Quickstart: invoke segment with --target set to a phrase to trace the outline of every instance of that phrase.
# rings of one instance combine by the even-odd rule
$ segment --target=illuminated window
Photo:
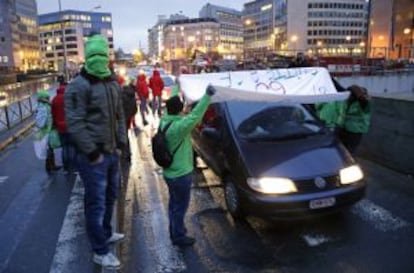
[[[265,11],[271,9],[272,8],[272,4],[267,4],[269,5],[265,5],[261,7],[261,11]]]

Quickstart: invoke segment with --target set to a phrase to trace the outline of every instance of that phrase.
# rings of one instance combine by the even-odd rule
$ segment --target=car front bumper
[[[324,214],[331,213],[350,206],[363,198],[365,194],[366,183],[362,182],[358,182],[358,183],[344,187],[322,192],[298,194],[294,194],[287,196],[272,196],[260,194],[251,191],[241,190],[242,195],[241,197],[243,210],[249,215],[253,215],[266,218],[278,219],[307,218]],[[334,204],[326,207],[316,208],[311,208],[310,204],[312,200],[327,200],[332,201],[334,197]]]

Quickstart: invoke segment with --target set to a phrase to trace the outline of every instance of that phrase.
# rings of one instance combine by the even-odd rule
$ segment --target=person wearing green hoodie
[[[371,117],[370,103],[366,88],[355,85],[353,85],[347,88],[350,92],[349,98],[345,101],[339,101],[326,103],[316,104],[315,107],[319,118],[324,121],[328,128],[335,130],[339,138],[351,154],[354,154],[361,141],[363,134],[367,133],[369,129]]]
[[[120,179],[119,174],[119,160],[120,152],[126,144],[126,134],[125,121],[122,103],[121,90],[117,77],[109,69],[109,50],[108,43],[105,37],[101,35],[93,35],[86,40],[85,49],[86,62],[80,74],[67,86],[64,96],[64,102],[65,118],[68,132],[77,149],[77,156],[78,170],[85,187],[85,216],[87,233],[94,253],[93,258],[94,262],[107,268],[116,268],[120,266],[118,258],[109,251],[109,244],[117,242],[124,238],[124,234],[118,233],[112,230],[111,222],[115,201],[117,197]]]
[[[35,122],[36,132],[34,136],[35,140],[40,140],[44,138],[49,135],[52,129],[52,123],[51,104],[49,100],[49,92],[45,90],[37,91],[37,108],[35,114]],[[47,143],[47,155],[45,163],[45,168],[47,173],[49,174],[55,169],[53,156],[51,156],[53,152]]]
[[[174,151],[172,164],[163,170],[163,175],[168,187],[169,193],[169,203],[168,210],[170,239],[174,245],[183,246],[189,246],[195,243],[195,239],[187,236],[184,221],[185,215],[189,205],[192,180],[194,167],[193,160],[193,151],[191,141],[191,132],[201,120],[210,103],[210,97],[215,94],[215,90],[212,86],[208,86],[204,95],[190,113],[183,115],[183,103],[178,95],[179,90],[179,86],[175,86],[170,97],[166,103],[167,113],[161,118],[160,125],[162,131],[168,124],[169,126],[165,134],[167,146],[170,151]]]

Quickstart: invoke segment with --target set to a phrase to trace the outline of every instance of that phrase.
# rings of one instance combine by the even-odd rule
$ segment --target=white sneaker
[[[93,262],[102,266],[103,267],[108,268],[115,269],[120,267],[120,262],[117,257],[110,252],[106,253],[108,254],[103,255],[99,255],[95,253],[94,252],[93,258]]]
[[[108,244],[113,243],[117,243],[115,242],[122,241],[125,237],[125,235],[121,233],[113,232],[111,236],[107,241]]]

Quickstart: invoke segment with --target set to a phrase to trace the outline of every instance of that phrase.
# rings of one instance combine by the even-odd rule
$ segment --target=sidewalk
[[[0,152],[7,148],[7,147],[22,136],[29,132],[30,132],[30,130],[34,125],[34,120],[33,116],[31,116],[15,126],[9,130],[0,133]]]

